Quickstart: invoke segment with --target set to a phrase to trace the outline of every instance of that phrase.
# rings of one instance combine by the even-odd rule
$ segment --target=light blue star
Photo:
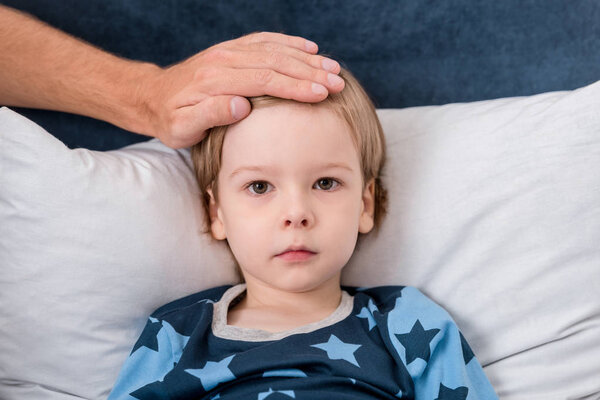
[[[402,390],[400,389],[399,391],[395,396],[399,398],[402,398],[403,394]]]
[[[263,375],[263,377],[300,377],[302,378],[307,377],[306,373],[298,369],[284,369],[280,370],[276,370],[266,371]]]
[[[205,391],[209,391],[218,385],[218,384],[234,380],[236,377],[228,367],[235,355],[232,355],[218,362],[208,361],[202,369],[187,369],[184,371],[200,379],[203,387]]]
[[[368,322],[369,327],[369,331],[373,329],[372,328],[376,326],[376,323],[370,311],[365,307],[363,307],[360,313],[356,315],[359,318],[363,318],[367,320]]]
[[[311,347],[315,347],[320,349],[326,351],[329,359],[334,360],[344,360],[360,368],[358,363],[354,356],[354,352],[362,346],[354,344],[345,343],[338,338],[332,334],[329,339],[327,343],[322,343],[314,345],[311,345]]]
[[[211,400],[215,400],[220,399],[220,394],[217,394],[217,395],[211,398]]]
[[[352,383],[355,384],[356,384],[356,380],[352,378],[349,378]]]
[[[136,374],[129,374],[128,379],[119,380],[113,389],[114,393],[123,393],[129,388],[139,388],[157,381],[163,381],[166,374],[172,370],[174,364],[179,362],[181,355],[181,350],[187,343],[190,337],[178,334],[175,330],[168,322],[155,319],[150,317],[151,324],[159,324],[160,327],[156,333],[156,338],[157,349],[170,349],[173,351],[156,351],[145,346],[140,347],[130,355],[129,361],[130,365],[138,365],[143,363],[144,369],[136,370]]]
[[[285,391],[273,391],[270,387],[268,392],[262,392],[258,394],[258,400],[262,400],[274,393],[279,393],[283,394],[292,398],[295,398],[295,394],[293,390]]]

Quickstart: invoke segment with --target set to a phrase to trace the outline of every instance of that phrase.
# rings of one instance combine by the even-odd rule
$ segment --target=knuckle
[[[257,83],[263,86],[266,85],[272,80],[274,72],[272,70],[268,69],[260,69],[255,72],[255,78],[254,76],[256,83]]]
[[[310,54],[302,53],[301,53],[299,57],[301,61],[305,63],[306,64],[313,66],[320,65],[320,59],[315,60],[315,56]]]
[[[321,84],[328,85],[328,72],[320,69],[317,69],[313,71],[312,78],[315,82],[320,82]]]
[[[260,31],[252,33],[253,39],[254,39],[261,42],[263,41],[267,41],[268,37],[268,33],[264,31]]]
[[[200,81],[200,82],[205,80],[207,77],[207,69],[205,68],[199,68],[195,70],[193,76],[193,80],[197,82]]]
[[[216,62],[225,62],[229,60],[230,58],[230,51],[226,49],[219,47],[212,47],[212,48],[206,50],[206,57],[210,59],[211,61]]]
[[[258,43],[264,41],[264,36],[265,38],[264,32],[259,31],[255,31],[247,34],[240,37],[241,41],[246,44],[254,43]]]
[[[306,81],[298,80],[295,83],[295,92],[297,93],[308,92],[312,92],[311,87],[310,88],[311,83]]]
[[[270,42],[264,41],[266,42],[262,42],[258,45],[260,46],[260,50],[268,54],[275,53],[277,50],[277,46],[276,46],[271,42]]]
[[[326,58],[328,57],[318,56],[308,54],[306,55],[307,59],[307,63],[308,63],[318,69],[323,70],[323,63]]]
[[[284,61],[284,56],[283,54],[276,51],[269,51],[266,56],[265,60],[267,65],[272,66],[270,67],[275,67],[283,65]]]
[[[204,68],[199,68],[194,71],[194,75],[193,78],[195,82],[209,82],[215,80],[220,70],[220,68],[210,67],[202,67]]]
[[[206,123],[210,126],[214,126],[220,118],[220,112],[219,105],[213,96],[206,101],[204,109]]]

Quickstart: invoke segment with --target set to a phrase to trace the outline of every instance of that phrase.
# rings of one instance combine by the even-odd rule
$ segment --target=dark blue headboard
[[[424,0],[380,1],[366,0],[306,1],[263,0],[259,1],[143,0],[0,0],[4,4],[29,12],[52,25],[116,54],[129,58],[154,62],[164,66],[180,61],[216,43],[256,31],[272,31],[301,36],[319,43],[320,51],[330,55],[351,70],[365,86],[379,109],[460,102],[539,93],[547,91],[573,89],[600,79],[600,2],[596,0],[522,0],[482,1],[464,0],[444,1]],[[35,110],[16,109],[62,139],[69,146],[103,150],[112,149],[148,138],[123,131],[106,123],[68,114]]]

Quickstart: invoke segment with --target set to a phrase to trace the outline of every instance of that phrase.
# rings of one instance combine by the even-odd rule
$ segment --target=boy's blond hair
[[[342,68],[339,76],[345,80],[345,88],[339,93],[330,94],[326,99],[318,103],[301,103],[316,107],[328,108],[333,111],[350,126],[350,133],[355,146],[359,153],[363,182],[363,190],[370,179],[375,178],[374,203],[374,226],[378,229],[387,209],[387,192],[381,181],[381,174],[386,155],[384,134],[373,104],[368,95],[354,76],[347,70]],[[212,189],[215,200],[218,204],[218,176],[221,166],[221,156],[224,139],[228,125],[214,127],[208,130],[206,138],[192,147],[191,154],[199,187],[202,193],[206,227],[205,233],[209,233],[211,224],[209,211],[210,197],[206,189]],[[268,107],[278,104],[297,103],[296,101],[268,96],[259,96],[248,99],[253,109]]]

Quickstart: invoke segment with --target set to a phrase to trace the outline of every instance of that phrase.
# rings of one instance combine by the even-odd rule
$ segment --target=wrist
[[[119,111],[112,117],[115,118],[114,124],[132,132],[148,136],[156,137],[155,129],[157,124],[159,107],[157,103],[156,99],[160,97],[156,92],[160,78],[164,71],[161,67],[151,63],[142,63],[136,62],[130,69],[125,82],[116,88],[119,97],[118,102],[120,104]]]

